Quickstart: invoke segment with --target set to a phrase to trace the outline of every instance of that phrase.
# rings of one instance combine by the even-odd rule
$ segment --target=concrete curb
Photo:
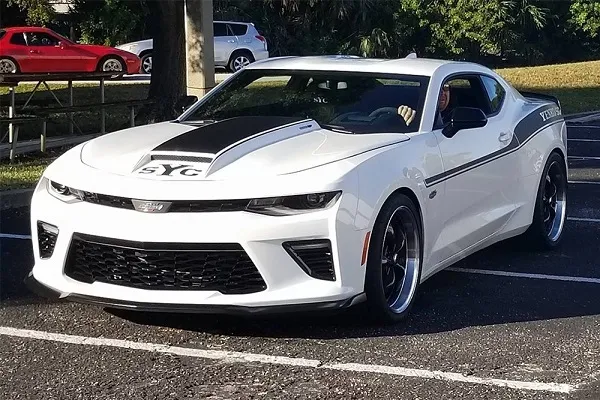
[[[30,205],[32,195],[33,195],[34,188],[26,188],[24,189],[19,189],[3,191],[0,191],[0,210],[6,210],[10,209],[15,208],[25,207]]]

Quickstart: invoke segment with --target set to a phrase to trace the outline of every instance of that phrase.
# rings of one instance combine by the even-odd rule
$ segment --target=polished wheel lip
[[[567,199],[566,192],[567,190],[563,172],[558,161],[553,161],[548,168],[546,175],[544,179],[544,184],[542,196],[542,202],[543,222],[546,235],[550,241],[555,242],[559,239],[564,228],[566,213]]]
[[[384,293],[389,309],[393,312],[398,314],[404,312],[409,306],[416,290],[418,282],[420,258],[420,240],[416,218],[412,211],[406,206],[399,206],[392,214],[388,221],[386,228],[381,250],[382,283],[384,288]],[[401,278],[397,279],[400,272],[402,274]],[[389,247],[393,243],[395,247]]]
[[[4,59],[0,60],[0,73],[16,73],[17,69],[16,65],[12,60],[8,59]]]
[[[111,58],[104,61],[102,69],[105,72],[120,72],[124,69],[123,68],[120,62],[113,58]]]

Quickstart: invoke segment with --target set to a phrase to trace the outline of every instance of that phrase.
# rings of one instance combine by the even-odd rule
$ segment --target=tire
[[[402,194],[395,194],[385,202],[376,220],[370,240],[367,261],[365,285],[366,304],[370,318],[379,323],[395,323],[404,319],[409,313],[412,308],[419,286],[421,275],[423,252],[423,230],[419,212],[410,198]],[[391,282],[399,282],[398,277],[403,270],[398,266],[404,262],[403,284],[391,285],[391,291],[386,292],[385,287]],[[391,251],[391,244],[395,239],[402,240],[399,234],[400,230],[404,231],[404,249],[399,246],[397,241],[395,251]]]
[[[567,189],[568,185],[566,168],[564,159],[560,154],[553,152],[548,159],[542,173],[536,196],[532,223],[528,229],[522,236],[521,241],[528,249],[537,250],[552,250],[559,246],[562,240],[566,218],[567,196]],[[551,218],[551,223],[546,224],[545,220],[549,215]],[[555,194],[549,197],[548,194]]]
[[[5,74],[10,73],[15,74],[19,72],[20,70],[18,63],[13,59],[8,57],[1,57],[0,60],[0,73],[4,73]]]
[[[140,70],[141,68],[141,73],[148,74],[150,74],[152,69],[152,53],[145,53],[145,54],[141,56],[141,65]]]
[[[101,59],[97,66],[98,72],[105,72],[126,73],[127,71],[124,63],[119,57],[115,56],[108,56],[102,59]]]
[[[255,60],[251,52],[244,50],[239,50],[241,51],[236,51],[231,55],[230,60],[228,64],[228,68],[230,72],[236,72],[240,69],[254,62]]]

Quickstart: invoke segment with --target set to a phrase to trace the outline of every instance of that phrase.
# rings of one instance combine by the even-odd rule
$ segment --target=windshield
[[[371,73],[290,70],[282,71],[246,69],[192,110],[185,120],[219,120],[243,116],[279,116],[315,119],[321,126],[355,133],[398,132],[416,132],[419,126],[427,87],[429,81],[427,77],[417,76],[375,74]],[[408,125],[398,112],[398,108],[403,105],[412,108],[416,113],[414,118]]]

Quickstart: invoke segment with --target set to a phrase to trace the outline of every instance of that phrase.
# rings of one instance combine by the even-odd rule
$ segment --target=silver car
[[[269,57],[268,47],[266,38],[261,35],[256,28],[253,23],[249,23],[230,21],[213,21],[214,39],[214,59],[215,67],[224,67],[232,73],[255,61],[265,59]],[[117,46],[118,49],[124,50],[135,54],[141,58],[141,73],[151,74],[152,66],[152,57],[153,39],[146,39]]]

